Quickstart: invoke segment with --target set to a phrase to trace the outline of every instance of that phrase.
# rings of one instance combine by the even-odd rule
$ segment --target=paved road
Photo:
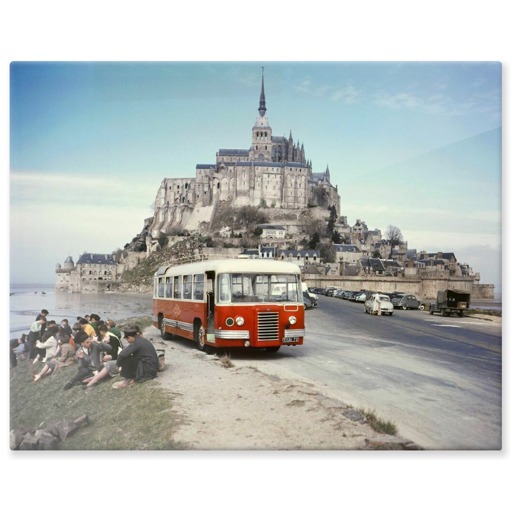
[[[318,309],[307,311],[306,342],[302,347],[284,347],[276,354],[238,352],[230,354],[235,364],[254,366],[268,373],[312,381],[325,393],[340,399],[353,406],[374,411],[380,417],[394,422],[402,435],[429,449],[497,449],[501,447],[502,389],[501,326],[484,320],[454,317],[447,318],[418,311],[396,311],[393,316],[378,317],[364,314],[362,305],[334,298],[321,297]]]

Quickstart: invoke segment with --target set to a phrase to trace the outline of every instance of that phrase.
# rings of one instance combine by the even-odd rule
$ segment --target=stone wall
[[[311,274],[306,274],[301,278],[306,282],[308,287],[334,287],[345,290],[354,291],[364,290],[379,291],[385,293],[400,292],[414,294],[421,300],[425,301],[436,300],[438,290],[453,289],[465,290],[471,293],[473,299],[494,299],[494,285],[483,285],[475,284],[473,278],[461,277],[442,278],[436,277],[426,277],[413,279],[377,276],[352,277],[346,276],[322,276]]]

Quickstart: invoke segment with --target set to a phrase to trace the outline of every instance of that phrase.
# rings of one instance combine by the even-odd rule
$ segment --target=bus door
[[[206,286],[207,308],[207,323],[206,321],[207,340],[214,341],[214,323],[215,301],[215,297],[214,293],[215,287],[215,272],[206,272]]]

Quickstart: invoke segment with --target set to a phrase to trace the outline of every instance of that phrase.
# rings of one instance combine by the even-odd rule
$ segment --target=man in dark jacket
[[[113,384],[113,389],[120,389],[157,377],[158,367],[158,357],[155,349],[152,343],[148,340],[139,335],[140,330],[136,327],[130,327],[124,330],[124,337],[129,345],[121,351],[117,357],[117,365],[121,367],[120,374],[124,379]]]

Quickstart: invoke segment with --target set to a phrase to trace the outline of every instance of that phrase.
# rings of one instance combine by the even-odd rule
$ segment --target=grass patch
[[[395,424],[389,421],[383,420],[376,415],[374,411],[368,411],[361,409],[359,411],[365,416],[370,426],[377,432],[392,435],[397,435],[398,430]]]
[[[33,428],[61,420],[73,420],[85,414],[89,420],[89,425],[81,428],[64,441],[59,442],[58,449],[63,450],[168,450],[181,448],[172,442],[172,434],[176,426],[177,419],[172,412],[172,396],[159,386],[157,378],[122,390],[114,390],[111,386],[119,377],[115,379],[106,378],[87,392],[81,384],[64,392],[63,385],[77,372],[77,365],[59,369],[55,374],[45,377],[36,383],[32,383],[32,370],[39,371],[42,367],[42,362],[33,366],[29,360],[19,362],[17,367],[10,372],[10,429]]]
[[[224,368],[232,368],[235,366],[234,365],[230,358],[229,354],[225,354],[219,358],[219,360],[221,364]]]
[[[473,308],[469,308],[465,313],[465,314],[470,315],[474,314],[483,315],[493,316],[498,317],[502,317],[502,311],[497,309],[495,310],[487,309]]]

